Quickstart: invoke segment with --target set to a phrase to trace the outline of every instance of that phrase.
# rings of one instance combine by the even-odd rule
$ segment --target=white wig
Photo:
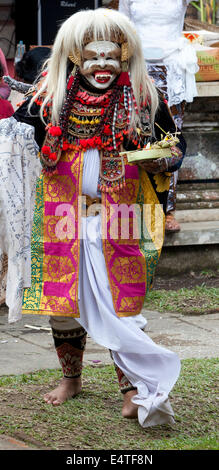
[[[68,58],[79,50],[81,54],[87,37],[92,36],[94,41],[99,39],[106,40],[123,35],[124,39],[128,43],[129,57],[129,72],[134,94],[138,108],[140,109],[140,103],[145,102],[149,98],[151,105],[151,118],[153,122],[158,103],[157,91],[147,73],[140,40],[131,21],[123,14],[115,10],[100,8],[95,10],[88,10],[80,11],[71,16],[63,23],[58,32],[53,46],[52,53],[45,65],[47,69],[47,74],[43,83],[34,98],[46,92],[46,96],[41,109],[41,118],[43,115],[43,109],[47,102],[52,98],[52,120],[54,124],[58,122],[61,109],[65,98],[66,88]],[[135,112],[131,124],[135,126],[139,124],[137,116]]]

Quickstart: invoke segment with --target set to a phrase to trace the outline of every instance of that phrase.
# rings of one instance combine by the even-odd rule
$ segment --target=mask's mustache
[[[93,65],[87,69],[85,69],[81,68],[80,70],[82,75],[85,76],[90,75],[97,71],[103,72],[101,71],[106,70],[111,72],[114,74],[119,74],[121,71],[121,67],[114,67],[111,65],[107,65],[106,63],[106,65],[103,69],[102,67]]]

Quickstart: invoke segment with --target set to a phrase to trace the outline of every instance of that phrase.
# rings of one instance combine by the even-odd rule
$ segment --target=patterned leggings
[[[83,364],[83,355],[85,348],[87,334],[85,330],[74,318],[56,317],[51,317],[50,320],[54,342],[58,358],[65,378],[77,378],[81,376]],[[115,369],[118,379],[120,392],[125,393],[131,390],[135,389],[118,366],[114,362]],[[112,356],[111,352],[110,350],[111,358]]]

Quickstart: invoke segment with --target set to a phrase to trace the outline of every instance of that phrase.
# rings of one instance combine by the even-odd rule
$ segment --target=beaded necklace
[[[113,88],[109,90],[101,95],[86,90],[81,86],[79,80],[80,76],[78,68],[69,78],[67,86],[67,95],[60,116],[59,126],[54,126],[48,125],[48,131],[41,152],[41,161],[45,171],[50,172],[56,171],[56,167],[61,155],[61,151],[85,151],[91,148],[97,148],[100,152],[100,171],[98,187],[101,191],[107,192],[118,191],[125,186],[125,167],[123,157],[119,155],[119,150],[126,135],[135,147],[141,147],[141,135],[132,133],[128,130],[133,105],[137,113],[137,108],[131,86],[125,85],[118,79]],[[149,129],[149,114],[148,112],[147,127]]]

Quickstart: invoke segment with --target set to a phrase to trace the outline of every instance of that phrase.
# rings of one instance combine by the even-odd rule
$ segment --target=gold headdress
[[[69,55],[69,59],[76,65],[80,67],[81,65],[81,55],[79,49],[76,49],[73,55]]]

